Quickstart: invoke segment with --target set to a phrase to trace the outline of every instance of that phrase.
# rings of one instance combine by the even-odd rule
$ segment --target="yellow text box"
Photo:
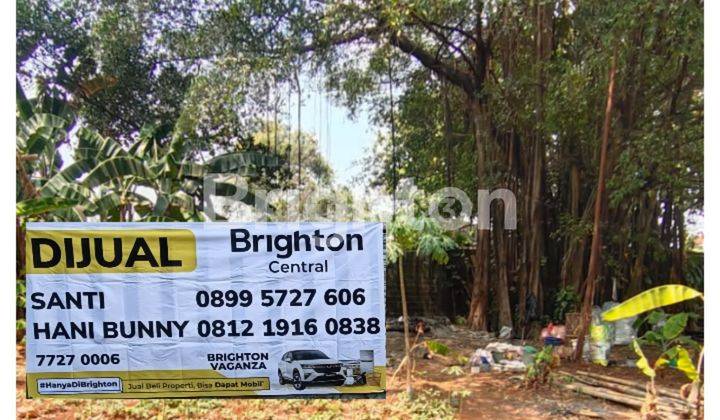
[[[191,230],[183,229],[166,229],[144,230],[135,229],[107,230],[27,230],[26,246],[27,274],[123,273],[149,273],[190,272],[197,267],[196,238]]]

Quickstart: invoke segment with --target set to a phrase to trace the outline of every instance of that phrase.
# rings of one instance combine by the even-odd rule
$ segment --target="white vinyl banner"
[[[374,223],[28,223],[26,239],[27,281],[27,396],[33,397],[132,398],[345,394],[385,395],[385,296],[383,224]]]

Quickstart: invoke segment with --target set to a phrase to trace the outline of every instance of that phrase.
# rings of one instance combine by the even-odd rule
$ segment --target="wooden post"
[[[412,386],[411,379],[412,367],[411,352],[409,330],[409,322],[404,278],[403,263],[403,259],[400,255],[398,259],[399,276],[402,310],[404,332],[406,367],[406,384],[408,397],[412,399]]]

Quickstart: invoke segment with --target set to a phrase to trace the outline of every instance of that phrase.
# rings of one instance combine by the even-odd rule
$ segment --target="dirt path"
[[[638,418],[638,412],[621,406],[547,386],[530,389],[522,386],[522,374],[490,372],[470,375],[466,368],[461,372],[447,370],[448,363],[435,359],[418,358],[415,365],[414,383],[417,395],[430,395],[439,401],[428,402],[428,414],[424,418],[447,417],[447,410],[431,411],[439,407],[453,406],[452,412],[456,418],[466,419],[563,418],[587,418],[600,416],[606,418]],[[181,418],[186,417],[225,418],[229,415],[240,415],[253,418],[396,418],[419,417],[425,408],[421,406],[414,407],[412,413],[405,416],[399,407],[405,404],[403,374],[389,381],[387,400],[324,401],[244,400],[205,400],[179,405],[176,412],[168,412],[167,417]],[[159,409],[165,410],[165,402],[160,401],[139,403],[135,400],[90,403],[84,400],[25,400],[25,389],[23,348],[19,345],[17,360],[17,392],[18,418],[140,418],[157,413]],[[434,337],[452,349],[453,353],[469,356],[482,343],[460,330],[447,337]],[[603,368],[585,364],[561,366],[565,370],[584,369],[639,380],[643,378],[632,368]],[[392,374],[402,354],[403,344],[401,333],[388,332],[389,373]],[[661,383],[677,383],[677,377],[660,378]]]
[[[416,385],[422,389],[430,388],[449,393],[465,390],[470,392],[469,396],[462,401],[458,417],[462,419],[512,419],[525,417],[534,419],[555,418],[584,418],[602,415],[606,418],[637,418],[639,414],[637,411],[589,397],[566,392],[551,386],[543,386],[531,390],[522,385],[523,373],[492,372],[454,376],[442,370],[447,367],[436,360],[418,359],[415,367]],[[456,352],[469,356],[481,343],[467,338],[461,333],[452,338],[437,338]],[[388,349],[402,349],[402,336],[398,334],[388,333]],[[574,366],[563,367],[574,371]]]

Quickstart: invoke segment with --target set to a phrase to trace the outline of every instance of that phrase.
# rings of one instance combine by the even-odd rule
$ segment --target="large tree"
[[[242,134],[263,132],[253,115],[277,112],[277,99],[301,91],[300,72],[323,76],[332,92],[353,111],[364,101],[376,112],[374,121],[394,129],[373,170],[390,190],[399,176],[409,175],[427,189],[454,184],[468,190],[510,188],[518,197],[518,230],[502,230],[503,214],[498,205],[491,211],[493,230],[476,230],[472,280],[468,284],[471,327],[479,329],[505,325],[522,326],[546,313],[554,291],[562,287],[585,290],[592,228],[604,234],[595,294],[596,300],[637,290],[661,279],[682,279],[685,272],[685,220],[688,213],[702,211],[702,1],[544,1],[522,2],[463,0],[458,1],[384,0],[336,2],[279,1],[207,2],[131,2],[104,8],[36,1],[19,5],[20,70],[34,76],[44,76],[81,103],[87,119],[127,137],[140,135],[121,120],[141,121],[146,115],[132,115],[140,105],[146,106],[148,119],[167,118],[173,121],[171,136],[185,136],[190,153],[213,149],[207,145],[233,146],[256,143]],[[607,150],[607,200],[601,226],[593,226],[601,134],[608,86],[608,62],[617,54],[615,87]],[[129,110],[111,100],[101,101],[114,116],[91,104],[96,88],[119,89],[128,78],[128,100],[140,100]],[[307,163],[301,134],[297,136],[297,175]],[[160,89],[164,80],[170,80],[182,95]],[[59,47],[43,52],[43,36]],[[67,76],[82,83],[62,85]],[[114,73],[110,61],[121,67]],[[143,57],[133,64],[135,52]]]

